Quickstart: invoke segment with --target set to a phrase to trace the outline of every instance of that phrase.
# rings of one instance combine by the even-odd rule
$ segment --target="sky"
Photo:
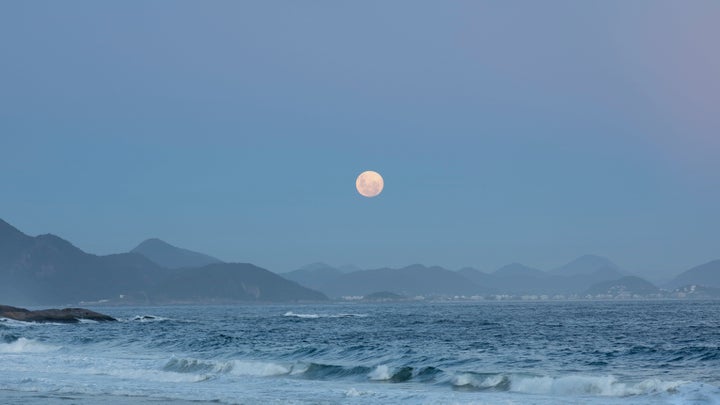
[[[514,261],[548,270],[587,252],[608,257],[626,269],[651,276],[674,273],[720,257],[720,56],[720,3],[713,1],[501,1],[409,1],[234,1],[0,2],[0,217],[29,234],[55,233],[86,251],[100,255],[127,251],[150,236],[229,261],[251,262],[282,273],[316,261],[370,268],[418,263],[456,268],[471,266],[488,271]],[[386,179],[383,194],[365,199],[355,191],[355,176],[366,170],[376,170]]]

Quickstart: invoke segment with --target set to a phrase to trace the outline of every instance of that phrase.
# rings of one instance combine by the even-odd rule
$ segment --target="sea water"
[[[190,401],[248,404],[327,403],[492,404],[720,403],[720,301],[530,302],[488,302],[468,303],[396,303],[368,304],[189,306],[91,308],[119,318],[116,323],[36,324],[0,319],[0,403],[16,404],[81,403],[182,403]]]

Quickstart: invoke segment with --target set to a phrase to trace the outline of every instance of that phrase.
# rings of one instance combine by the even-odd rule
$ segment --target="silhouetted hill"
[[[541,270],[533,268],[523,265],[519,263],[513,263],[508,265],[507,265],[500,268],[493,273],[494,276],[499,277],[522,277],[541,278],[548,277],[547,273],[546,273]]]
[[[439,267],[427,267],[417,264],[397,269],[385,268],[352,272],[328,281],[318,289],[330,296],[363,295],[378,291],[386,291],[408,296],[421,295],[471,295],[483,293],[487,290],[455,272]]]
[[[548,274],[540,270],[517,263],[513,263],[502,267],[490,274],[492,278],[489,284],[492,288],[502,294],[541,294],[556,293],[555,285]]]
[[[289,280],[295,281],[301,285],[314,289],[320,289],[325,284],[332,281],[346,273],[340,270],[322,262],[318,262],[304,266],[297,270],[281,274],[281,276]]]
[[[210,264],[200,268],[181,270],[174,272],[153,291],[152,296],[161,302],[214,302],[237,301],[278,302],[299,301],[320,301],[328,299],[321,293],[301,286],[295,282],[287,280],[274,273],[251,264],[244,263]]]
[[[672,287],[679,287],[689,285],[696,285],[710,287],[720,288],[720,260],[715,260],[710,262],[694,267],[678,275],[668,284]]]
[[[586,275],[595,273],[601,270],[608,270],[621,273],[620,268],[615,263],[604,257],[588,254],[577,258],[566,264],[547,273],[558,275],[570,276],[579,275]]]
[[[351,264],[344,264],[346,265],[337,266],[336,268],[342,272],[344,273],[348,273],[358,271],[360,271],[365,270],[355,265]]]
[[[307,287],[319,290],[331,297],[365,295],[375,291],[388,291],[408,296],[421,295],[439,295],[450,296],[457,295],[502,294],[520,295],[531,294],[580,294],[597,282],[620,279],[624,275],[613,268],[599,267],[594,272],[568,275],[553,275],[538,269],[516,263],[505,266],[490,274],[471,268],[465,268],[455,272],[438,267],[426,267],[419,264],[400,269],[385,268],[359,271],[345,274],[330,266],[320,263],[282,275]]]
[[[639,277],[633,276],[627,276],[620,279],[600,282],[593,285],[584,292],[585,295],[590,295],[594,296],[599,295],[619,296],[630,295],[637,295],[644,296],[657,294],[661,292],[657,287],[648,281]]]
[[[249,264],[215,264],[203,267],[178,270],[167,270],[139,253],[127,253],[99,256],[86,253],[65,240],[53,235],[28,236],[0,219],[0,302],[11,304],[64,304],[88,301],[108,300],[127,303],[180,301],[189,302],[196,298],[201,301],[290,301],[327,299],[321,293],[304,288],[273,273]],[[120,295],[126,296],[122,301]]]
[[[222,263],[222,261],[208,255],[177,247],[156,238],[152,238],[144,241],[130,251],[133,253],[139,253],[161,266],[169,269],[173,269],[195,267],[199,267],[215,263]]]
[[[121,294],[137,291],[157,281],[165,275],[165,270],[141,255],[130,253],[106,256],[98,256],[86,253],[59,237],[49,234],[32,237],[24,234],[2,220],[0,227],[0,302],[17,302],[27,304],[47,304],[77,302],[82,300],[91,301],[116,297]]]
[[[623,274],[611,268],[600,268],[593,272],[585,274],[574,274],[568,275],[550,274],[541,270],[516,263],[502,267],[491,274],[484,273],[473,269],[464,269],[458,272],[473,282],[499,294],[511,294],[515,295],[532,294],[579,294],[595,283],[621,278]]]
[[[466,267],[457,271],[457,273],[476,284],[480,287],[488,291],[488,292],[492,291],[494,283],[494,277],[491,275],[480,270],[470,267]]]

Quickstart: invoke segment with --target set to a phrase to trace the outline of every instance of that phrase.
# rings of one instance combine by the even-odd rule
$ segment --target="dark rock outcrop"
[[[19,321],[32,322],[42,322],[77,323],[82,319],[96,321],[115,321],[117,320],[107,315],[81,308],[49,309],[33,311],[27,309],[8,306],[0,305],[0,317],[6,318]]]

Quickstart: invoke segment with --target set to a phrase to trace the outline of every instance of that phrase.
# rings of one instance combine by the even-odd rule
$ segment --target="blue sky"
[[[490,270],[513,261],[548,269],[587,252],[608,256],[625,268],[647,274],[664,274],[720,257],[720,162],[720,57],[716,39],[720,37],[720,4],[712,1],[506,2],[336,2],[206,2],[194,1],[118,2],[3,2],[0,6],[0,185],[0,217],[31,234],[54,232],[87,251],[102,254],[128,250],[149,236],[233,261],[248,261],[282,272],[316,261],[373,267],[419,263]],[[364,199],[353,190],[356,175],[374,169],[385,176],[385,190],[379,198]]]

